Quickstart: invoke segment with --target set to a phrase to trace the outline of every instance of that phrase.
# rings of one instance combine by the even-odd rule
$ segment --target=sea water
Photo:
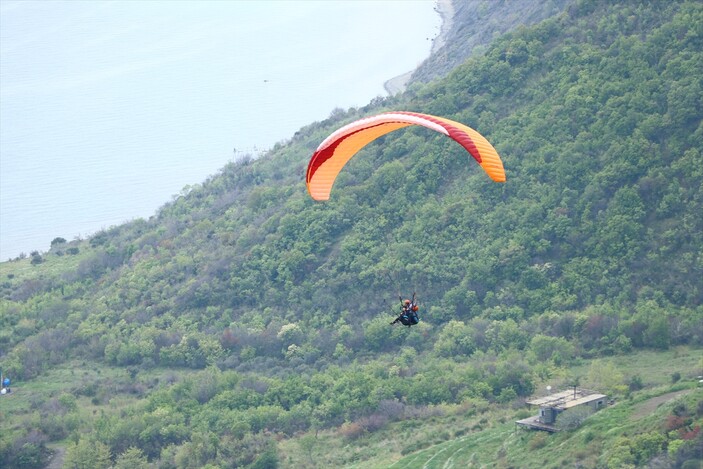
[[[384,82],[417,67],[428,55],[442,24],[435,1],[408,0],[248,1],[1,1],[0,6],[0,262],[34,250],[45,251],[56,236],[71,240],[135,218],[148,218],[186,186],[199,183],[242,154],[256,155],[291,136],[303,126],[327,118],[334,109],[362,106],[378,96],[385,96]]]

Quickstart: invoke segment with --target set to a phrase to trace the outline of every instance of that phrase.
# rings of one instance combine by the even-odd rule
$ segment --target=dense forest
[[[64,467],[250,468],[347,466],[375,456],[364,449],[333,461],[311,457],[319,436],[327,433],[360,448],[375,433],[411,420],[422,434],[426,419],[512,409],[545,383],[590,385],[611,396],[624,397],[649,390],[646,377],[614,368],[608,359],[640,353],[701,352],[703,341],[703,4],[695,0],[654,2],[578,0],[557,15],[500,36],[484,49],[431,83],[413,82],[406,92],[351,109],[335,109],[326,121],[311,123],[258,159],[244,158],[230,163],[205,182],[186,188],[150,218],[112,227],[83,240],[53,239],[50,250],[0,263],[0,369],[15,382],[13,395],[0,397],[0,420],[12,422],[0,436],[0,467],[44,467],[53,452],[65,450]],[[380,138],[352,159],[338,179],[328,203],[313,202],[305,191],[305,165],[319,143],[335,129],[358,118],[392,109],[441,115],[470,125],[492,141],[505,163],[507,183],[494,184],[454,141],[422,128],[407,128]],[[683,467],[701,456],[703,396],[697,391],[659,422],[599,444],[595,458],[584,457],[580,467]],[[420,300],[421,323],[413,328],[391,327],[399,297],[415,292]],[[690,381],[703,372],[700,358],[695,366],[670,372],[673,383]],[[53,372],[70,369],[73,378],[60,386]],[[286,449],[290,440],[300,444],[302,460]]]

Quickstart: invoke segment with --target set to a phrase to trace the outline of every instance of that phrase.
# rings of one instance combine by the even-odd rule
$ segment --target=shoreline
[[[452,0],[437,0],[434,10],[439,14],[442,21],[440,32],[436,37],[432,39],[432,45],[430,55],[435,53],[444,46],[449,32],[453,25],[453,21],[455,12],[453,7]],[[386,81],[383,86],[388,95],[391,96],[404,91],[412,75],[422,62],[416,68],[398,76],[392,78]]]

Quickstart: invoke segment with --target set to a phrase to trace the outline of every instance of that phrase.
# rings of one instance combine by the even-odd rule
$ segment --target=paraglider
[[[424,127],[449,137],[460,145],[482,168],[494,182],[506,182],[506,176],[502,161],[496,150],[488,140],[475,130],[463,124],[446,118],[416,112],[396,111],[383,113],[354,121],[336,130],[321,142],[308,162],[306,177],[306,188],[313,200],[320,201],[329,200],[332,188],[338,175],[350,159],[369,143],[391,132],[413,125]],[[414,293],[411,301],[401,299],[401,310],[399,315],[391,324],[400,323],[408,327],[419,323],[418,308]]]
[[[465,125],[446,118],[412,112],[397,111],[384,113],[360,119],[340,128],[323,140],[309,161],[306,177],[307,190],[313,199],[319,201],[328,200],[335,179],[346,163],[361,149],[374,140],[393,131],[412,125],[422,126],[446,135],[461,145],[479,164],[493,181],[505,182],[506,178],[502,162],[496,150],[483,136],[473,129]]]
[[[419,323],[419,318],[418,314],[419,308],[416,301],[416,295],[417,294],[413,293],[412,300],[408,299],[403,300],[402,297],[399,297],[401,304],[401,310],[399,316],[392,322],[389,324],[393,325],[399,322],[404,325],[409,326],[415,325]]]

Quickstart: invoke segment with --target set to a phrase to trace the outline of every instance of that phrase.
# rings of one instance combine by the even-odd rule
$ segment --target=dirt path
[[[676,391],[661,395],[647,400],[637,405],[631,417],[633,421],[649,415],[660,405],[664,403],[678,398],[692,391],[692,389],[686,389],[688,390]]]
[[[50,448],[54,451],[54,454],[45,469],[62,469],[65,453],[65,447],[54,446]]]

